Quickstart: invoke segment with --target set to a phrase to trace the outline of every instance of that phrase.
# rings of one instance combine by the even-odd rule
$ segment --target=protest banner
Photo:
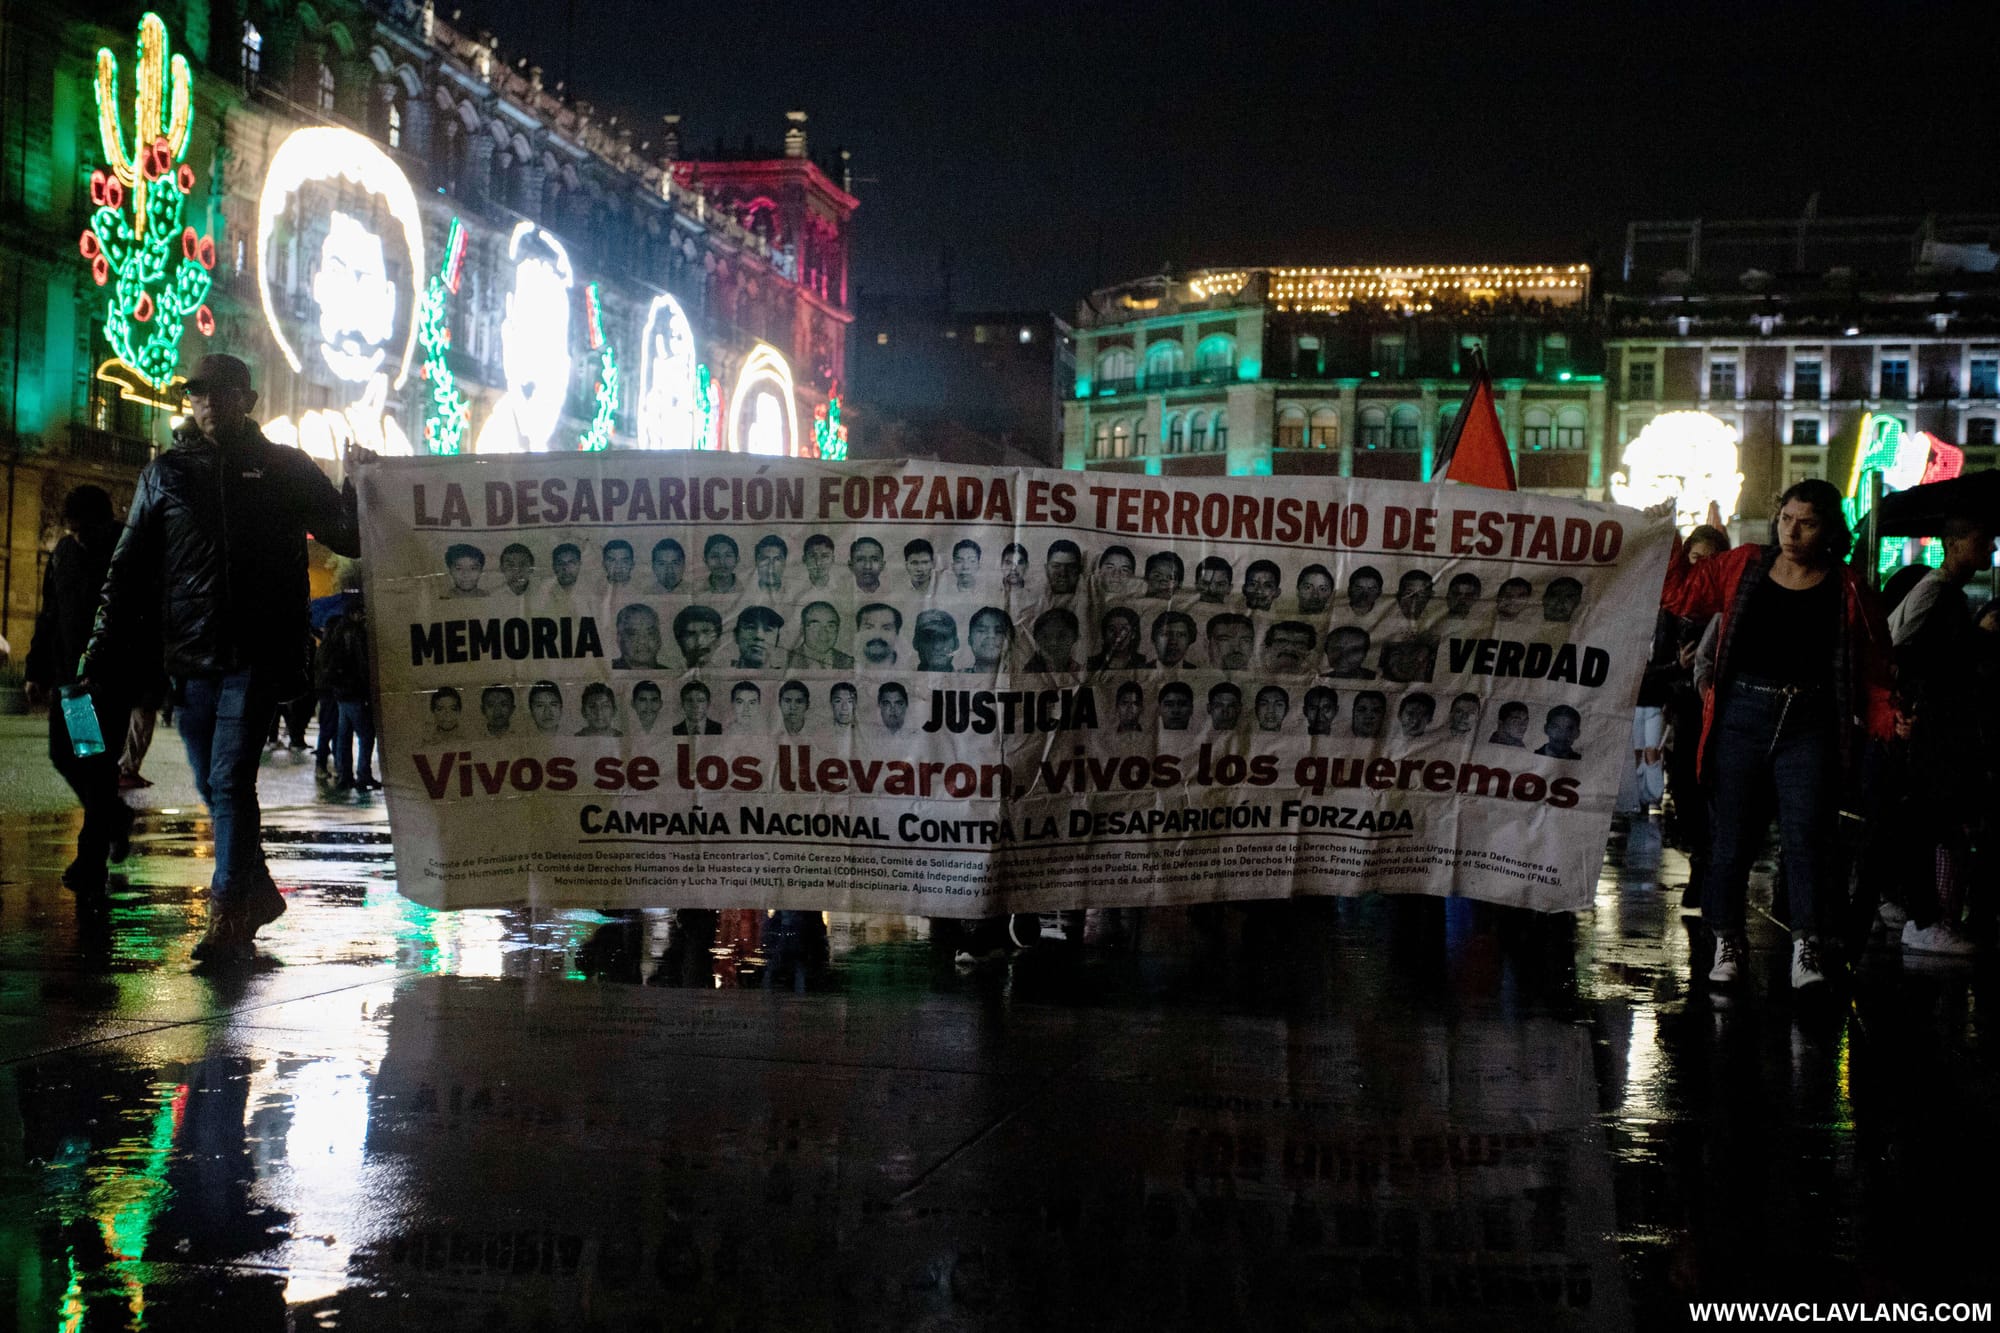
[[[1544,910],[1589,903],[1621,773],[1632,762],[1631,708],[1653,628],[1671,527],[1624,508],[1505,492],[1352,479],[1176,478],[896,463],[818,463],[710,453],[384,460],[361,470],[364,536],[390,807],[403,892],[430,906],[757,906],[953,916],[1379,890],[1464,895]]]

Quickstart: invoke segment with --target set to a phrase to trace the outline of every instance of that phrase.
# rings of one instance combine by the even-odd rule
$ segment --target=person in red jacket
[[[1719,985],[1739,980],[1745,959],[1744,918],[1748,874],[1774,807],[1777,817],[1793,935],[1791,979],[1794,990],[1825,982],[1821,940],[1838,906],[1831,876],[1842,778],[1862,753],[1864,734],[1887,740],[1894,732],[1889,632],[1863,576],[1843,563],[1853,543],[1835,486],[1811,479],[1789,487],[1780,500],[1769,545],[1744,545],[1692,566],[1677,541],[1661,604],[1683,618],[1720,617],[1715,691],[1705,702],[1699,764],[1714,801],[1712,841],[1701,911],[1717,942],[1709,981]]]

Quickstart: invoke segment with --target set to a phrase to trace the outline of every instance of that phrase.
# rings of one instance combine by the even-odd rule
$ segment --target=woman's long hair
[[[1830,483],[1821,479],[1806,479],[1794,484],[1783,492],[1773,512],[1771,544],[1777,545],[1777,516],[1787,504],[1796,500],[1806,503],[1812,507],[1821,524],[1821,545],[1834,563],[1845,561],[1853,547],[1853,535],[1844,511],[1840,491]]]

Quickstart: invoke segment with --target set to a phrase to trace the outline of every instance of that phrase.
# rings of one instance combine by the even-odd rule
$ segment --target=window
[[[1993,447],[1996,443],[1996,437],[2000,432],[2000,425],[1993,417],[1975,417],[1966,419],[1965,442],[1968,447]]]
[[[1274,443],[1277,449],[1298,449],[1304,446],[1307,418],[1303,410],[1295,407],[1287,407],[1279,413],[1276,424]]]
[[[1115,458],[1127,458],[1131,451],[1130,429],[1126,421],[1120,420],[1113,424],[1111,438],[1111,456]]]
[[[1650,360],[1630,362],[1627,368],[1627,397],[1634,399],[1657,399],[1658,371],[1658,362]]]
[[[243,83],[247,91],[254,87],[261,70],[261,48],[263,39],[260,32],[253,23],[246,21],[242,26],[240,53],[240,64]]]
[[[989,327],[983,324],[973,326],[973,341],[979,345],[985,345],[989,340]]]
[[[1185,442],[1184,419],[1177,414],[1169,414],[1163,424],[1163,430],[1166,451],[1170,453],[1180,453],[1184,451]]]
[[[1218,410],[1214,416],[1211,440],[1211,451],[1223,451],[1227,448],[1228,426],[1225,412]]]
[[[402,144],[402,115],[399,106],[392,101],[388,106],[387,129],[388,145],[392,148],[400,148]]]
[[[1738,378],[1738,364],[1734,357],[1712,359],[1709,367],[1708,396],[1712,399],[1734,400],[1737,396]]]
[[[1399,450],[1417,450],[1420,446],[1419,415],[1414,407],[1404,405],[1397,408],[1391,416],[1390,447]]]
[[[320,63],[318,71],[318,107],[321,112],[331,114],[335,108],[335,93],[336,87],[334,73],[326,63]]]
[[[1098,391],[1103,394],[1114,394],[1128,390],[1133,386],[1137,361],[1131,350],[1123,347],[1109,349],[1102,353],[1097,363],[1097,375]]]
[[[1102,421],[1096,423],[1091,452],[1092,457],[1102,459],[1110,456],[1110,423]]]
[[[1584,412],[1580,408],[1570,407],[1561,410],[1557,415],[1555,426],[1554,447],[1559,450],[1580,451],[1586,447],[1586,420]]]
[[[1885,353],[1880,362],[1879,385],[1879,397],[1886,400],[1907,400],[1910,396],[1910,360],[1907,351],[1900,350],[1894,353]]]
[[[1379,407],[1369,407],[1362,411],[1360,421],[1360,443],[1364,449],[1380,449],[1387,445],[1387,413]]]
[[[875,341],[878,346],[886,346],[889,342],[889,334],[885,331],[876,333]]]
[[[1403,334],[1374,334],[1371,346],[1371,370],[1378,375],[1400,376],[1404,373],[1405,357],[1405,339]]]
[[[1522,449],[1532,451],[1548,450],[1553,442],[1553,425],[1551,415],[1544,409],[1534,408],[1527,411],[1523,416]]]
[[[1196,411],[1189,417],[1189,451],[1197,453],[1204,452],[1207,429],[1207,415]]]
[[[1821,424],[1818,418],[1802,417],[1793,419],[1791,430],[1791,445],[1798,447],[1818,447],[1821,442]]]
[[[1823,396],[1823,361],[1817,357],[1801,357],[1794,361],[1793,374],[1793,399],[1818,402]]]
[[[1320,408],[1313,411],[1310,418],[1309,441],[1310,447],[1317,449],[1331,449],[1339,447],[1339,421],[1337,412],[1331,408]]]
[[[1178,341],[1161,341],[1153,343],[1147,350],[1145,365],[1145,381],[1148,386],[1159,387],[1170,386],[1185,367],[1185,352]]]
[[[2000,398],[2000,355],[1986,354],[1975,354],[1968,362],[1968,397],[1980,399]]]
[[[1232,372],[1235,364],[1236,347],[1234,338],[1224,333],[1204,338],[1198,346],[1196,356],[1196,372]]]

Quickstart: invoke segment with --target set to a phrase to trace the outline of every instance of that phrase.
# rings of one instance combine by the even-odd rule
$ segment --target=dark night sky
[[[870,292],[909,292],[936,286],[941,245],[951,246],[958,307],[1044,307],[1067,315],[1093,284],[1206,264],[1617,260],[1628,219],[1795,216],[1817,189],[1823,215],[2000,211],[2000,22],[1989,5],[1674,4],[1468,6],[974,3],[796,7],[749,1],[705,5],[575,0],[574,86],[583,97],[635,119],[657,140],[659,114],[678,110],[691,154],[752,134],[775,145],[786,108],[808,109],[813,149],[851,148],[862,206],[853,229],[856,278]],[[570,0],[463,0],[466,28],[490,27],[508,60],[527,54],[561,78]]]

